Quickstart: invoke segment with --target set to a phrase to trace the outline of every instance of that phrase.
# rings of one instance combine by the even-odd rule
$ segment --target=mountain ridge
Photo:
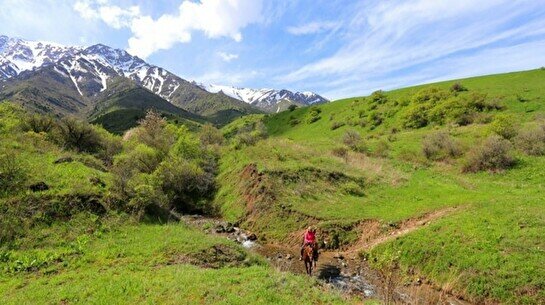
[[[120,49],[115,49],[102,44],[97,44],[87,47],[68,47],[53,43],[30,41],[4,36],[0,37],[0,79],[2,86],[0,93],[5,96],[6,84],[10,84],[11,89],[25,86],[16,84],[25,81],[29,78],[33,78],[28,74],[39,74],[43,71],[49,69],[47,75],[41,73],[43,77],[58,78],[63,78],[70,81],[71,85],[63,81],[63,87],[62,92],[51,93],[57,96],[65,91],[71,92],[75,90],[78,94],[70,94],[71,99],[76,99],[82,104],[87,104],[91,101],[95,101],[102,93],[108,90],[110,80],[119,77],[125,78],[146,89],[175,106],[201,116],[207,117],[210,122],[220,125],[227,123],[232,119],[248,114],[261,113],[262,111],[241,101],[222,94],[210,93],[163,68],[148,63],[143,60]],[[17,94],[12,91],[8,96]],[[50,99],[46,98],[41,101]]]
[[[280,90],[267,88],[258,89],[245,88],[230,86],[207,84],[192,82],[207,91],[213,93],[217,93],[221,92],[233,98],[240,100],[269,112],[280,112],[292,104],[300,106],[305,106],[329,102],[329,100],[313,92],[295,92],[285,89]],[[288,103],[281,103],[284,101]]]
[[[138,57],[130,54],[126,50],[112,48],[100,43],[86,47],[82,46],[65,46],[60,44],[42,41],[31,41],[18,38],[13,38],[3,35],[0,39],[0,82],[19,76],[23,73],[35,71],[50,66],[59,74],[70,79],[78,93],[83,97],[95,96],[108,88],[108,79],[120,76],[128,78],[169,102],[177,106],[200,115],[207,115],[199,104],[204,99],[214,100],[212,108],[217,108],[219,112],[233,109],[235,113],[245,114],[258,113],[255,108],[267,112],[277,112],[285,109],[291,104],[302,106],[329,101],[316,93],[308,92],[293,92],[288,90],[239,88],[230,86],[207,85],[188,81],[161,67],[150,64]],[[215,95],[212,99],[208,94]]]

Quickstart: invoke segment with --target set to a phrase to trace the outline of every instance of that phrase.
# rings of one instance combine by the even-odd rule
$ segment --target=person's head
[[[307,228],[307,231],[314,233],[315,233],[315,231],[314,227],[310,226]]]

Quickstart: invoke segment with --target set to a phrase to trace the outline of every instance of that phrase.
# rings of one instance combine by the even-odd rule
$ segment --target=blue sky
[[[0,34],[34,40],[47,40],[65,44],[88,45],[100,43],[124,49],[187,79],[218,84],[257,88],[284,88],[301,91],[314,91],[332,99],[367,94],[375,90],[395,88],[447,79],[536,68],[545,65],[545,0],[404,0],[347,1],[335,0],[204,0],[199,1],[167,0],[146,1],[142,0],[0,0]]]

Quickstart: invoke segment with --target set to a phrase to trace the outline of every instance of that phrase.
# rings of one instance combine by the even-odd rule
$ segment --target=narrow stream
[[[312,274],[325,285],[335,289],[342,293],[361,297],[363,299],[381,299],[380,290],[381,281],[376,271],[370,268],[368,264],[354,257],[348,258],[339,253],[325,252],[320,255],[317,267]],[[190,225],[198,227],[210,234],[220,235],[241,245],[245,248],[267,259],[271,264],[281,271],[301,274],[305,274],[304,264],[298,259],[297,249],[287,248],[281,245],[267,244],[262,245],[257,242],[257,236],[217,219],[211,219],[200,216],[183,216],[182,220]],[[445,295],[429,286],[423,285],[416,289],[417,293],[409,286],[400,286],[395,289],[393,297],[397,304],[433,304],[456,305],[472,305],[472,304],[452,296]],[[209,226],[210,221],[215,224],[214,228],[203,229],[205,222]]]

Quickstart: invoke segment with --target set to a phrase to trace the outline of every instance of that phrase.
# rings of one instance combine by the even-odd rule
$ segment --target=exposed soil
[[[168,265],[183,264],[190,264],[198,266],[202,268],[208,268],[217,269],[225,267],[235,267],[247,265],[248,262],[245,253],[228,246],[219,244],[211,247],[211,248],[190,254],[172,254],[167,262]]]

